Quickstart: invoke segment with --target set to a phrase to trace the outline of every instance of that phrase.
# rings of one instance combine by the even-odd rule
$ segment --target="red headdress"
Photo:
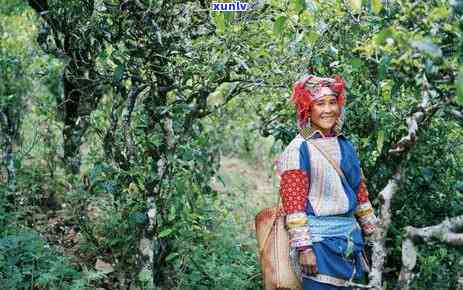
[[[335,95],[341,110],[343,109],[345,102],[345,84],[342,78],[338,74],[334,79],[330,78],[321,78],[313,75],[309,75],[295,82],[293,86],[293,91],[291,97],[291,101],[295,104],[297,113],[297,122],[299,127],[303,127],[303,125],[307,123],[312,103],[317,99],[326,95]]]

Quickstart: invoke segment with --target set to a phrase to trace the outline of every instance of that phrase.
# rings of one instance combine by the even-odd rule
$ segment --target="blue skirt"
[[[303,278],[303,290],[353,290],[353,288],[351,287],[343,287],[335,286],[328,284],[318,282],[308,278]]]
[[[327,238],[319,242],[314,242],[312,246],[316,259],[317,267],[320,274],[344,280],[357,279],[361,279],[365,273],[361,261],[362,257],[363,243],[360,232],[354,234],[354,240],[352,253],[348,259],[345,255],[349,244],[345,238]],[[320,282],[304,277],[303,280],[303,290],[353,290],[352,287],[337,286]]]

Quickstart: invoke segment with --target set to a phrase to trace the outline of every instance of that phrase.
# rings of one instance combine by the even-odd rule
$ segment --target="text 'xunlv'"
[[[244,11],[248,9],[249,5],[249,3],[242,3],[238,1],[237,1],[233,3],[221,3],[215,2],[211,3],[211,9],[214,11]]]

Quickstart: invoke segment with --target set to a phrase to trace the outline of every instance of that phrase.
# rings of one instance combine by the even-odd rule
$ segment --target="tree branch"
[[[416,228],[412,226],[405,227],[405,237],[402,243],[402,266],[397,286],[396,287],[397,290],[408,290],[415,275],[413,272],[414,267],[416,266],[417,254],[415,243],[422,240],[426,243],[430,242],[432,239],[436,239],[447,244],[455,246],[463,246],[463,233],[455,233],[456,230],[463,227],[463,215],[462,215],[445,220],[437,225],[420,228]]]
[[[443,222],[437,225],[423,228],[417,228],[410,226],[406,228],[407,236],[411,238],[415,241],[422,239],[426,242],[429,242],[432,238],[436,238],[441,241],[453,245],[463,245],[463,234],[456,234],[453,232],[463,227],[463,215],[444,220]]]
[[[422,100],[420,104],[416,107],[416,112],[407,118],[406,121],[408,128],[408,134],[400,139],[395,146],[395,147],[389,150],[389,154],[396,155],[404,152],[415,144],[418,129],[418,125],[424,121],[426,117],[430,115],[440,107],[437,105],[429,105],[429,83],[425,77],[423,80],[422,92],[423,90]]]
[[[138,86],[138,84],[133,79],[134,83],[133,86],[129,92],[125,104],[124,109],[121,116],[122,120],[123,131],[125,142],[125,149],[126,161],[129,162],[135,157],[135,141],[133,140],[133,136],[130,132],[131,117],[137,98],[142,91],[148,86],[146,85],[142,86]]]
[[[461,121],[463,121],[463,111],[459,111],[455,109],[451,109],[453,110],[450,110],[451,115]]]
[[[380,193],[379,197],[382,204],[380,211],[378,227],[374,235],[373,240],[372,268],[369,274],[370,282],[369,284],[376,289],[380,289],[382,282],[382,272],[384,267],[385,259],[387,255],[386,242],[386,238],[389,227],[391,223],[391,214],[390,209],[393,196],[397,192],[402,175],[402,169],[400,166],[394,175]]]

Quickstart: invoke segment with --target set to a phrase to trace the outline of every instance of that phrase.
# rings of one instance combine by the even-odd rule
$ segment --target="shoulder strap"
[[[345,177],[342,171],[334,160],[322,149],[316,143],[306,139],[309,144],[313,145],[313,147],[317,149],[325,158],[333,167],[340,177],[344,179]]]

